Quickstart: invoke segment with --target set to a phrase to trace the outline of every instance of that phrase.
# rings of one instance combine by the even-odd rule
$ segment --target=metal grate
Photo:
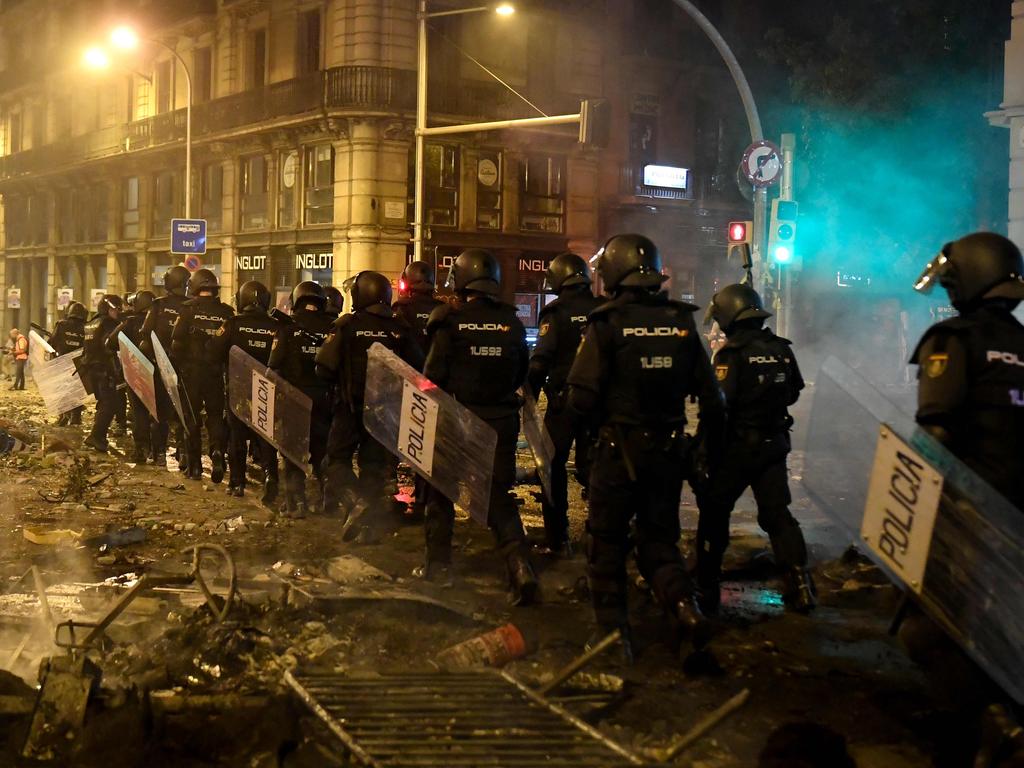
[[[383,768],[394,766],[500,766],[504,768],[561,767],[602,768],[647,764],[643,760],[602,735],[598,731],[504,673],[487,671],[451,674],[400,674],[364,676],[286,672],[285,679],[307,705],[332,731],[361,765]]]

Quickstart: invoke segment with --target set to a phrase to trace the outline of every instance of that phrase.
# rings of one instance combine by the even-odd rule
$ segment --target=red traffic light
[[[731,243],[740,243],[748,241],[748,229],[747,222],[743,221],[737,221],[729,223],[728,230],[728,238]]]

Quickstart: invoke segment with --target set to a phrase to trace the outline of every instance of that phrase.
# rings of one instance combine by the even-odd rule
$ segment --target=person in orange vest
[[[25,368],[28,358],[28,353],[29,343],[27,338],[20,332],[18,328],[12,328],[10,332],[10,338],[12,342],[11,355],[15,362],[15,375],[12,390],[25,390]]]

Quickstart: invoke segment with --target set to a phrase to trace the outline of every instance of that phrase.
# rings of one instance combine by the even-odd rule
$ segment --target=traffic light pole
[[[778,266],[778,300],[776,329],[780,336],[788,337],[791,332],[792,284],[792,270],[784,266]],[[793,200],[793,168],[795,156],[795,134],[787,133],[781,136],[781,145],[783,164],[780,185],[780,200]]]
[[[685,11],[711,41],[723,59],[739,92],[748,124],[752,142],[761,141],[764,137],[757,107],[751,89],[738,61],[725,40],[714,26],[690,0],[674,0],[675,4]],[[755,286],[761,278],[765,261],[766,231],[767,190],[759,187],[754,193],[754,227],[752,247],[755,275]]]

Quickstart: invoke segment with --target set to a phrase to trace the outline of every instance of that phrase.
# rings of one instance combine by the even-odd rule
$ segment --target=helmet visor
[[[914,284],[914,290],[923,294],[930,294],[937,284],[939,284],[942,276],[948,272],[950,263],[945,251],[947,250],[945,246],[942,251],[938,254],[927,264],[919,277]]]

